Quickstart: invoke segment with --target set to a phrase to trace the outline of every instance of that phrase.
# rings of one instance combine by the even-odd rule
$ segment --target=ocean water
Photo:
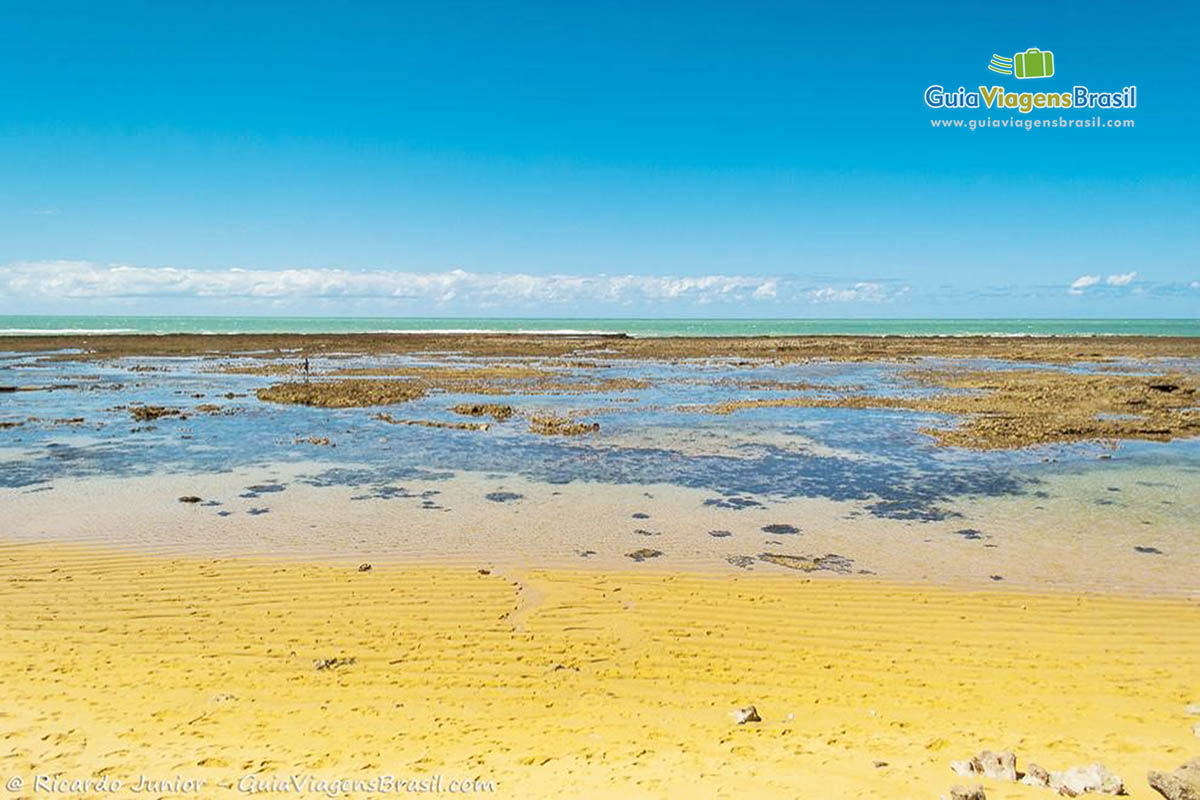
[[[888,362],[751,363],[738,360],[617,361],[556,367],[557,388],[497,396],[438,390],[405,403],[377,408],[320,408],[262,402],[255,391],[290,377],[244,371],[268,362],[254,355],[172,358],[138,356],[79,362],[5,350],[0,342],[0,384],[30,389],[0,393],[0,509],[10,538],[89,541],[173,552],[295,554],[374,561],[383,558],[444,558],[463,565],[501,558],[524,565],[588,563],[623,569],[635,549],[649,546],[662,554],[655,567],[763,572],[762,553],[825,556],[885,578],[991,584],[1194,592],[1200,568],[1195,509],[1200,503],[1200,439],[1120,443],[1115,449],[1095,442],[984,452],[938,447],[924,429],[954,424],[953,418],[901,409],[764,407],[718,416],[697,408],[742,397],[807,394],[824,385],[886,395],[929,391],[907,376],[907,366]],[[431,354],[333,355],[312,359],[314,374],[376,374],[387,380],[414,366],[481,366],[510,360]],[[481,431],[421,425],[461,422],[452,405],[479,401],[510,403],[518,413]],[[599,431],[580,437],[543,436],[529,430],[528,417],[543,412],[599,423]],[[170,407],[179,413],[146,422],[133,417],[138,404]],[[954,363],[1000,370],[1028,365],[980,359]],[[202,497],[203,503],[180,504],[181,496]],[[622,379],[594,391],[597,379]],[[1140,371],[1131,363],[1104,367]]]
[[[642,380],[646,388],[503,396],[519,412],[564,414],[600,423],[600,434],[583,437],[547,437],[530,433],[520,416],[482,433],[390,424],[376,417],[381,410],[410,419],[458,422],[451,405],[496,398],[440,392],[387,408],[328,409],[260,402],[254,391],[287,378],[221,372],[221,366],[260,364],[254,357],[228,359],[135,357],[108,362],[40,362],[36,354],[4,354],[0,348],[0,383],[45,389],[0,394],[0,422],[15,426],[0,430],[0,488],[32,488],[64,477],[131,476],[168,472],[203,473],[310,457],[312,449],[295,444],[311,436],[332,438],[337,468],[311,479],[316,483],[380,487],[415,476],[433,479],[471,470],[512,474],[551,484],[582,480],[613,484],[668,483],[712,492],[716,496],[802,497],[861,501],[871,515],[897,519],[942,519],[964,499],[1029,494],[1045,473],[1084,468],[1111,472],[1104,447],[1093,442],[1009,451],[976,452],[938,447],[921,429],[951,422],[933,414],[892,409],[760,408],[725,416],[699,413],[693,409],[743,396],[742,382],[803,382],[817,386],[853,386],[859,392],[892,394],[924,391],[893,363],[764,364],[750,367],[722,363],[614,362],[603,367],[601,378]],[[1200,439],[1165,443],[1123,442],[1120,455],[1124,465],[1200,468]],[[490,363],[387,355],[315,358],[314,370],[387,370],[426,364]],[[138,404],[177,407],[187,415],[142,425],[131,420],[129,407]],[[594,368],[561,369],[565,380],[587,383],[598,377]],[[755,396],[807,394],[812,390],[756,390]],[[977,360],[971,366],[1012,367],[1012,363]],[[196,411],[199,404],[217,404],[217,414]]]
[[[688,336],[822,335],[970,336],[975,335],[1023,336],[1089,336],[1122,335],[1200,337],[1200,319],[637,319],[615,318],[456,318],[322,317],[109,316],[0,316],[0,335],[227,333],[357,333],[380,332],[468,332],[619,333],[637,337]]]

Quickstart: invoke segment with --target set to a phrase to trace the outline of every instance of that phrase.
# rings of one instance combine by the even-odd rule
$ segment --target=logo
[[[988,69],[999,74],[1012,75],[1019,79],[1046,78],[1055,75],[1054,54],[1050,51],[1043,51],[1036,48],[1030,48],[1023,52],[1014,54],[1011,58],[994,54],[988,65]]]
[[[1137,107],[1137,86],[1131,85],[1111,91],[1094,91],[1084,84],[1039,87],[1039,91],[1010,91],[999,85],[978,85],[976,91],[959,84],[956,90],[946,88],[945,84],[932,84],[926,90],[924,96],[925,104],[931,109],[986,109],[1002,111],[1009,110],[1024,114],[1044,112],[1058,112],[1065,109],[1132,109]],[[1052,51],[1031,47],[1010,57],[993,53],[987,67],[989,71],[1023,80],[1051,78],[1056,75],[1056,59]]]

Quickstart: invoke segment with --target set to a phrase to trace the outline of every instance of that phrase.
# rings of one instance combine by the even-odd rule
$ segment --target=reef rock
[[[1033,786],[1043,788],[1050,788],[1050,773],[1035,763],[1030,763],[1025,773],[1020,782],[1025,785]]]
[[[258,389],[256,395],[260,401],[331,408],[365,407],[398,404],[423,397],[426,393],[425,388],[405,381],[387,380],[340,380],[324,382],[289,382]]]
[[[489,403],[461,403],[450,408],[453,413],[475,417],[490,416],[498,422],[502,422],[512,417],[515,412],[513,406]]]
[[[182,419],[186,419],[181,410],[176,408],[171,408],[160,406],[148,406],[144,405],[130,408],[130,413],[134,420],[142,422],[155,420],[164,417],[178,417]]]
[[[535,414],[529,417],[529,432],[545,435],[578,436],[599,431],[600,427],[599,423],[588,423],[579,421],[569,417],[562,417],[546,414]]]
[[[1152,771],[1148,772],[1148,780],[1151,787],[1163,797],[1169,800],[1200,800],[1200,758],[1195,758],[1171,773]]]
[[[986,794],[982,786],[965,787],[960,785],[951,786],[949,800],[986,800]]]

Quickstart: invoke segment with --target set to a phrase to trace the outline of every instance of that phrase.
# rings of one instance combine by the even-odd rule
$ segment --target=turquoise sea
[[[226,333],[355,333],[378,332],[470,332],[621,333],[638,337],[681,336],[823,335],[973,336],[977,335],[1031,336],[1036,335],[1091,335],[1200,336],[1200,319],[643,319],[621,318],[511,318],[281,317],[151,316],[9,316],[0,316],[0,335]]]

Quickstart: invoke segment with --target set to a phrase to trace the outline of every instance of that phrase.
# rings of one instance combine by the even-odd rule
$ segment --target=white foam
[[[77,328],[45,329],[33,328],[2,328],[0,332],[0,336],[19,336],[28,335],[32,336],[43,335],[97,335],[131,333],[137,333],[137,329],[129,328],[109,328],[99,329]]]
[[[626,332],[614,330],[566,329],[500,329],[478,328],[465,328],[461,329],[384,329],[369,331],[363,333],[388,334],[421,334],[444,335],[473,334],[514,334],[537,335],[589,335],[612,336],[625,334]]]

